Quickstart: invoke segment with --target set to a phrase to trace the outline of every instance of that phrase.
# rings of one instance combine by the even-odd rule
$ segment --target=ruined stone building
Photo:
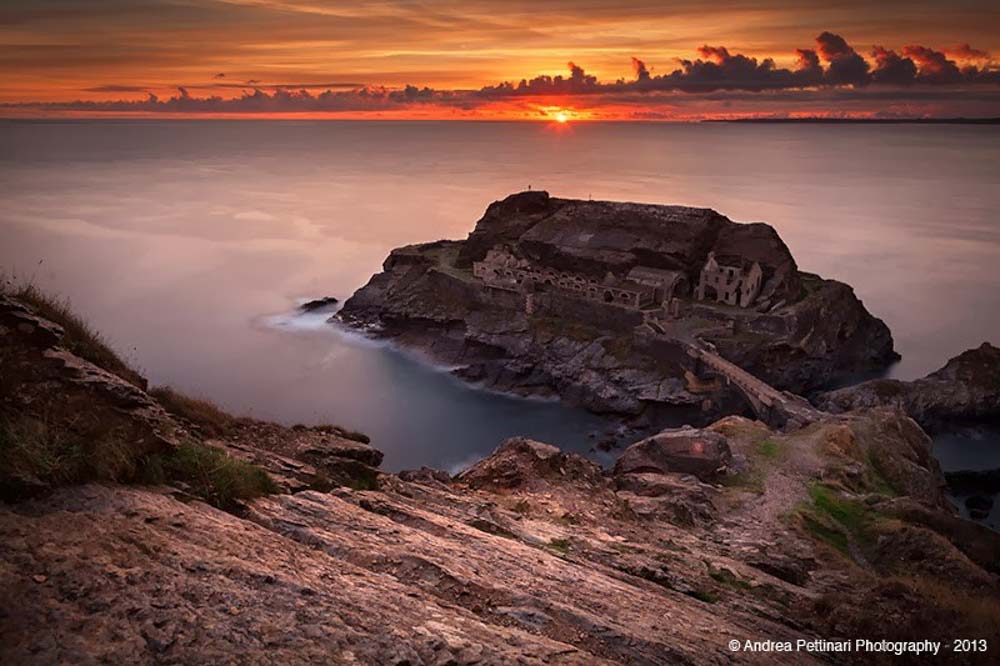
[[[672,272],[655,269],[643,269],[652,273],[635,273],[644,276],[643,282],[632,278],[636,268],[629,275],[629,279],[622,279],[608,273],[602,281],[591,277],[535,265],[527,260],[516,257],[506,247],[491,248],[484,259],[473,264],[473,274],[489,286],[496,288],[523,292],[548,291],[561,292],[569,296],[600,302],[636,310],[657,305],[663,302],[665,292],[673,293],[680,283],[677,275],[666,275]]]
[[[761,290],[763,279],[763,271],[759,263],[755,261],[748,270],[741,266],[729,266],[718,264],[714,252],[710,252],[706,262],[701,271],[696,293],[697,299],[702,300],[713,298],[718,302],[744,307],[748,307],[755,301]]]
[[[686,276],[680,271],[653,268],[641,266],[637,266],[630,270],[627,276],[628,280],[639,284],[654,287],[654,300],[659,303],[666,302],[675,297],[682,297],[688,295],[689,284]]]

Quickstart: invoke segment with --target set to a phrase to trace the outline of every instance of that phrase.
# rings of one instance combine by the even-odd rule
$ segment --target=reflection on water
[[[449,466],[490,450],[506,433],[523,432],[582,450],[590,447],[585,435],[598,426],[594,417],[552,404],[520,401],[466,390],[445,373],[423,369],[407,357],[325,330],[280,330],[261,318],[264,313],[287,312],[299,298],[330,294],[344,299],[375,272],[392,246],[466,235],[489,201],[531,186],[563,196],[710,206],[739,221],[763,220],[775,225],[804,269],[849,281],[872,311],[890,324],[904,360],[891,371],[902,378],[921,376],[966,348],[1000,337],[1000,290],[996,289],[996,267],[1000,261],[1000,170],[1000,128],[983,126],[849,126],[582,124],[556,134],[540,124],[203,121],[0,122],[0,265],[70,297],[76,306],[154,381],[210,397],[230,409],[290,423],[332,421],[370,433],[392,469],[422,464]]]

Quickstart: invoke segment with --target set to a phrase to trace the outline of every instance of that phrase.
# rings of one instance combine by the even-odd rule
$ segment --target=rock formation
[[[819,395],[816,401],[821,408],[833,412],[887,405],[900,408],[926,428],[933,430],[959,423],[979,422],[1000,423],[1000,348],[984,342],[980,347],[968,350],[949,360],[945,366],[921,379],[910,382],[891,379],[878,379]]]
[[[801,393],[858,370],[881,366],[896,358],[887,326],[869,314],[847,285],[801,272],[775,230],[765,224],[738,224],[709,209],[556,199],[541,191],[515,194],[491,205],[466,241],[443,241],[394,249],[377,275],[347,301],[338,316],[344,322],[430,353],[443,362],[460,367],[458,374],[469,381],[520,394],[553,395],[596,411],[629,416],[649,426],[680,421],[701,424],[746,406],[739,392],[687,353],[691,345],[708,343],[720,355],[777,388]],[[694,289],[711,261],[718,271],[744,266],[753,283],[739,293],[736,306],[698,299]]]
[[[18,301],[0,302],[2,485],[20,484],[0,507],[0,663],[157,663],[570,664],[623,663],[667,664],[787,663],[786,655],[731,652],[728,641],[864,637],[876,640],[999,638],[1000,535],[956,517],[942,497],[942,476],[921,428],[898,410],[884,408],[822,418],[793,432],[781,432],[742,417],[728,417],[706,428],[666,432],[628,450],[612,471],[543,443],[516,437],[455,478],[428,468],[396,476],[375,470],[382,456],[359,437],[331,426],[294,428],[192,411],[184,418],[179,397],[138,388],[64,348],[61,328]],[[174,479],[152,486],[134,474],[104,475],[108,456],[136,461],[193,444],[216,447],[261,466],[273,481],[266,495],[211,507],[198,492]],[[12,426],[48,412],[52,429],[118,445],[92,448],[85,476],[28,479],[9,473],[11,447],[34,444]],[[49,412],[60,401],[98,419],[73,421],[71,411]],[[81,440],[48,441],[64,457]],[[795,663],[824,662],[829,656],[799,652]],[[868,663],[868,655],[847,655],[842,661]]]

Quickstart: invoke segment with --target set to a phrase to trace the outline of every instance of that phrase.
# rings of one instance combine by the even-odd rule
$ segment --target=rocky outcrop
[[[422,349],[470,382],[517,394],[555,396],[595,411],[630,416],[654,429],[680,421],[704,425],[724,414],[747,409],[742,395],[685,353],[690,343],[700,340],[713,344],[720,354],[777,388],[802,393],[859,370],[880,367],[895,358],[888,327],[867,312],[849,286],[798,271],[794,259],[773,228],[763,224],[738,224],[709,209],[556,199],[543,192],[527,192],[492,204],[466,241],[443,241],[394,249],[376,275],[344,304],[339,320],[410,347]],[[542,287],[528,293],[490,287],[471,273],[471,266],[498,245],[531,264],[600,282],[609,275],[619,278],[638,266],[679,272],[693,285],[710,251],[721,263],[759,263],[764,275],[761,296],[752,308],[721,306],[679,292],[678,311],[646,327],[649,313],[571,296]]]
[[[577,455],[564,453],[558,447],[521,437],[515,437],[504,441],[492,455],[463,471],[456,477],[458,481],[475,488],[516,488],[526,486],[535,486],[554,480],[561,483],[572,482],[582,487],[603,484],[601,470],[597,465]]]
[[[732,455],[726,438],[717,432],[686,427],[666,430],[631,445],[621,454],[614,467],[614,474],[619,475],[641,473],[664,473],[673,472],[693,475],[702,480],[711,480],[726,472],[732,461]]]
[[[178,485],[136,485],[136,478],[57,478],[0,506],[0,663],[321,663],[406,664],[787,663],[783,653],[732,652],[729,641],[839,637],[948,639],[964,635],[996,641],[1000,535],[956,516],[943,499],[940,474],[925,434],[901,411],[886,408],[820,418],[796,431],[782,432],[743,417],[728,417],[706,429],[665,432],[627,451],[613,471],[544,443],[516,436],[455,478],[429,468],[396,475],[377,472],[381,454],[335,427],[287,427],[236,418],[200,445],[220,448],[260,465],[278,482],[269,494],[217,509]],[[114,433],[118,448],[90,450],[94,466],[131,448],[188,446],[205,432],[134,385],[124,388],[59,345],[59,328],[15,303],[0,308],[0,351],[4,365],[0,396],[4,453],[10,453],[10,427],[22,412],[64,404],[98,417],[84,433],[97,438]],[[375,475],[332,478],[354,464]],[[48,450],[70,454],[78,440],[59,441]],[[825,656],[800,652],[795,663],[819,663]],[[60,412],[54,424],[69,432],[71,412]],[[158,423],[171,439],[153,440]]]
[[[1000,539],[932,504],[901,494],[891,499],[867,456],[897,436],[900,415],[880,412],[817,423],[793,433],[780,433],[741,419],[718,425],[748,470],[724,486],[702,484],[692,476],[655,472],[603,473],[582,458],[529,439],[509,439],[487,458],[449,482],[428,472],[408,481],[384,474],[378,490],[308,490],[253,500],[236,516],[160,488],[78,486],[0,509],[0,660],[14,664],[73,661],[218,663],[236,657],[248,663],[631,663],[782,663],[780,655],[733,653],[727,643],[764,635],[778,641],[832,635],[835,628],[862,627],[872,640],[918,630],[926,639],[971,630],[979,615],[997,609],[995,565]],[[844,597],[860,597],[889,580],[907,590],[870,599],[877,618],[847,604]],[[933,592],[946,583],[954,590],[955,604]],[[916,440],[887,447],[895,455],[922,443]],[[810,663],[816,656],[801,652],[799,662]],[[937,626],[922,625],[928,615],[938,618]]]
[[[57,480],[47,472],[55,466],[56,460],[45,460],[46,445],[59,433],[62,447],[73,451],[63,473],[77,479],[99,474],[105,478],[124,479],[134,475],[136,462],[139,458],[173,450],[179,442],[176,425],[164,409],[141,388],[73,353],[65,346],[66,332],[62,326],[40,316],[27,304],[0,294],[0,416],[3,422],[4,460],[0,467],[0,499],[9,499],[46,491]],[[108,452],[112,438],[129,441],[128,449],[111,456]],[[93,458],[102,454],[109,456],[109,462],[96,469],[92,465]]]
[[[1000,422],[1000,348],[984,342],[980,347],[966,351],[948,361],[945,366],[921,379],[910,382],[890,379],[877,379],[820,395],[815,402],[823,409],[837,413],[858,409],[892,405],[903,410],[924,427],[933,430],[959,423],[976,422]]]

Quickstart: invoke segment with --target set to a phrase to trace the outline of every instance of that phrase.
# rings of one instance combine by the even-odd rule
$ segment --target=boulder
[[[604,485],[600,467],[578,455],[565,453],[555,446],[522,437],[513,437],[503,442],[491,455],[458,474],[455,479],[474,488],[508,488],[531,487],[546,483],[564,483]]]
[[[732,462],[732,455],[727,439],[715,431],[685,427],[677,429],[669,429],[629,446],[615,464],[613,472],[615,477],[630,474],[649,472],[663,474],[674,472],[691,474],[702,480],[711,480],[726,470]]]
[[[425,466],[422,466],[415,470],[404,470],[399,472],[397,476],[404,481],[424,485],[446,485],[451,483],[452,479],[451,475],[446,471]]]

